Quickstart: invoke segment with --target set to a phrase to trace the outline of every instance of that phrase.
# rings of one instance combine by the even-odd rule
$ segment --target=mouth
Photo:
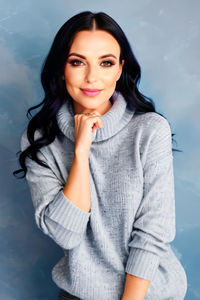
[[[81,90],[85,95],[90,96],[95,96],[99,94],[102,90],[96,89],[81,89]]]

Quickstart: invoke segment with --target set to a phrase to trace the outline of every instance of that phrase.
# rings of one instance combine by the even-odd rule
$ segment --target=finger
[[[81,119],[87,120],[91,119],[93,124],[95,123],[99,124],[97,126],[97,128],[101,128],[104,127],[103,122],[101,118],[101,114],[97,111],[93,111],[95,112],[89,113],[76,114],[77,121],[78,125],[81,121]],[[93,119],[96,118],[96,120]]]
[[[99,113],[98,112],[99,116],[97,116],[98,120],[97,118],[97,123],[98,125],[97,124],[98,128],[100,128],[104,127],[103,122],[101,118],[101,114]],[[92,118],[94,117],[92,116],[88,116]]]

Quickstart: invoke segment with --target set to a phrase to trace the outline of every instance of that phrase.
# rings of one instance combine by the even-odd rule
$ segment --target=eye
[[[73,66],[78,66],[81,64],[78,64],[83,62],[82,61],[75,59],[74,60],[70,60],[69,63]],[[76,65],[77,62],[79,63],[77,64]]]
[[[114,63],[112,61],[103,61],[102,63],[109,63],[106,66],[110,67],[110,66],[114,65]],[[109,64],[109,65],[108,65]]]
[[[69,63],[70,64],[73,66],[80,66],[80,62],[81,63],[83,62],[77,59],[72,59],[74,60],[70,60]],[[105,65],[103,66],[110,67],[115,64],[113,62],[108,60],[109,61],[104,61],[101,63],[105,63],[107,64],[103,64]]]

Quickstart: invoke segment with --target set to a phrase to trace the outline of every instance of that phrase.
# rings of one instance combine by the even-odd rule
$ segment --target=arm
[[[150,283],[150,281],[148,280],[143,279],[127,273],[125,283],[123,295],[121,299],[122,300],[143,300],[145,296]]]
[[[69,185],[67,182],[63,190],[63,184],[54,173],[50,164],[40,148],[38,155],[40,160],[47,164],[48,168],[43,167],[28,157],[26,159],[27,172],[26,177],[30,190],[32,200],[35,211],[35,220],[38,228],[51,238],[60,246],[65,249],[70,249],[76,247],[81,241],[89,220],[90,214],[89,209],[89,205],[85,200],[85,196],[74,192],[74,195],[79,196],[79,202],[77,198],[73,199],[73,189],[76,189],[76,184],[73,183],[77,178],[81,184],[79,185],[83,187],[84,180],[88,180],[88,169],[85,167],[88,160],[83,160],[81,164],[74,160]],[[21,139],[21,151],[25,150],[29,144],[25,131]],[[83,168],[86,172],[83,176]]]
[[[175,212],[174,189],[173,161],[171,137],[171,130],[167,120],[159,116],[152,119],[152,124],[146,124],[147,127],[152,128],[150,134],[146,129],[147,136],[143,138],[142,144],[145,140],[145,145],[141,160],[143,165],[143,196],[136,214],[129,244],[130,250],[125,270],[129,274],[139,277],[150,282],[154,277],[158,269],[160,257],[165,254],[168,249],[168,244],[175,238]],[[128,282],[125,294],[129,293],[129,289],[136,290],[142,295],[143,299],[147,289],[148,283],[137,279],[138,286],[135,279],[128,279]],[[136,300],[133,292],[131,300]]]
[[[71,169],[66,183],[63,189],[63,192],[68,199],[77,206],[84,211],[89,212],[91,207],[90,192],[90,175],[89,162],[88,155],[79,154],[75,152],[73,160]]]

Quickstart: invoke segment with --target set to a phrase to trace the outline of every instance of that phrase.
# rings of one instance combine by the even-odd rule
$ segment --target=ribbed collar
[[[122,128],[126,126],[133,116],[135,111],[131,110],[127,107],[127,103],[123,96],[120,92],[115,91],[112,96],[113,103],[111,107],[105,114],[101,116],[102,122],[103,120],[104,127],[96,130],[92,133],[92,141],[97,142],[105,140],[111,137],[121,130]],[[58,112],[56,117],[57,119],[58,125],[63,134],[75,143],[75,133],[74,114],[72,104],[70,101],[66,101],[61,107]]]

